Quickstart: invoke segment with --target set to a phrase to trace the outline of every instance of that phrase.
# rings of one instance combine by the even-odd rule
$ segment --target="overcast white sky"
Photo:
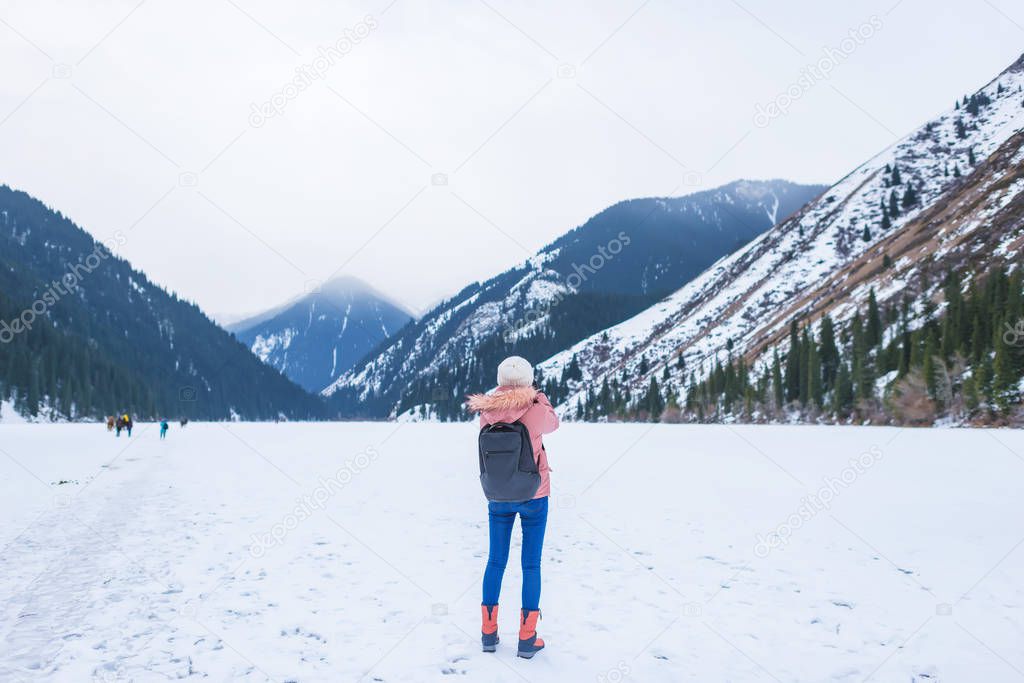
[[[337,273],[359,276],[416,310],[511,265],[611,203],[630,197],[686,193],[744,177],[830,183],[964,94],[985,83],[1024,52],[1024,6],[1010,0],[816,2],[623,0],[383,0],[362,2],[237,0],[7,1],[0,3],[0,182],[36,195],[102,239],[122,230],[128,239],[119,252],[160,283],[216,314],[253,312],[271,306]],[[309,88],[285,98],[276,115],[254,121],[252,107],[273,99],[305,64],[312,70],[318,49],[361,33]],[[797,84],[805,68],[822,60],[826,46],[833,49],[831,76],[802,84],[786,115],[755,121],[757,110]],[[854,46],[842,41],[858,28],[871,36]],[[447,185],[433,184],[434,173],[447,175]]]

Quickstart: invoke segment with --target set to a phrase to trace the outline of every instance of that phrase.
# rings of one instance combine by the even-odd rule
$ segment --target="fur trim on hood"
[[[513,411],[528,408],[535,401],[538,391],[532,387],[498,387],[495,391],[489,394],[475,394],[468,397],[468,407],[475,412],[490,412]]]

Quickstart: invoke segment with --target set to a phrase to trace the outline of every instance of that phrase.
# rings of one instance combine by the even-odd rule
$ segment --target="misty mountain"
[[[389,338],[413,319],[410,313],[357,278],[341,277],[330,281],[310,293],[282,306],[227,326],[259,358],[280,371],[301,386],[313,392],[321,391],[381,343]]]

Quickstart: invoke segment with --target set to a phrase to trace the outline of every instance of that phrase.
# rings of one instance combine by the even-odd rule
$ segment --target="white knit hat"
[[[511,356],[502,361],[498,367],[497,376],[497,382],[499,386],[523,387],[532,386],[534,378],[534,372],[533,368],[529,362],[523,358],[518,356]]]

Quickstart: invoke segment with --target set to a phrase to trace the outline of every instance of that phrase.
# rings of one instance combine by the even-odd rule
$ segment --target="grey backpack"
[[[499,422],[482,427],[479,436],[479,454],[480,480],[485,495],[489,501],[502,502],[521,502],[531,500],[541,485],[541,478],[535,458],[529,432],[521,421],[511,423]]]

